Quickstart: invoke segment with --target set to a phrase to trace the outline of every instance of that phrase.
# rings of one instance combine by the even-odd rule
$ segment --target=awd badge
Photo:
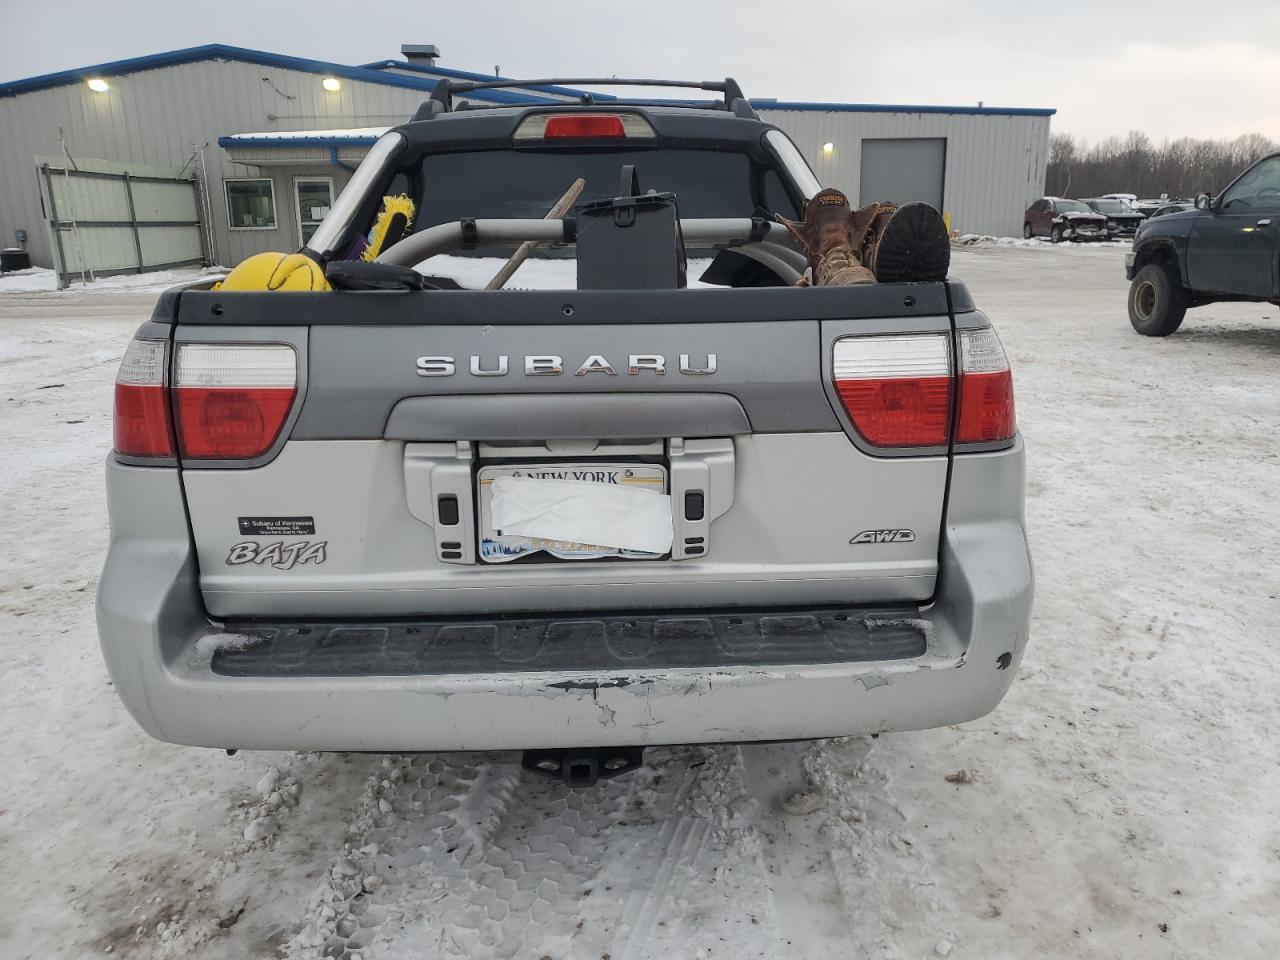
[[[877,530],[864,530],[849,540],[850,544],[867,544],[902,543],[915,542],[915,533],[909,529],[879,529]]]

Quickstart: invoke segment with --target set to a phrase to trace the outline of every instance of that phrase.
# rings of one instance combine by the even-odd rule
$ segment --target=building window
[[[333,204],[334,182],[332,178],[322,177],[297,177],[293,180],[295,205],[300,244],[306,246]]]
[[[224,180],[229,228],[235,230],[259,230],[276,229],[277,223],[273,181],[268,178],[256,179],[230,179]]]

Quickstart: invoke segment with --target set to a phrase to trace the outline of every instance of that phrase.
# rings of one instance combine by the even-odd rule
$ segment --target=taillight
[[[114,449],[119,454],[132,457],[168,458],[173,456],[172,432],[165,383],[166,343],[160,340],[134,339],[129,345],[122,360],[115,384],[114,432]]]
[[[545,139],[570,138],[624,138],[625,132],[621,118],[615,115],[564,115],[549,118],[546,123],[543,135]]]
[[[187,343],[178,345],[174,368],[173,393],[177,439],[182,457],[193,459],[253,459],[266,453],[272,448],[292,408],[297,386],[296,356],[292,347],[280,344],[255,345],[239,344]]]
[[[518,140],[636,139],[653,139],[657,136],[650,123],[642,115],[630,113],[571,113],[534,114],[525,118],[516,130],[513,139]]]
[[[1014,438],[1016,423],[1012,379],[1008,362],[998,337],[992,327],[960,330],[960,379],[956,436],[956,443],[1002,442]]]
[[[944,334],[868,336],[842,338],[834,343],[833,368],[834,386],[856,430],[872,445],[888,448],[941,446],[948,442],[951,413],[951,373],[949,337]]]

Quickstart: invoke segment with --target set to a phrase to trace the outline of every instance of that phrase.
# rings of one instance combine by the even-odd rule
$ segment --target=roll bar
[[[411,267],[433,256],[476,245],[506,245],[530,241],[548,244],[565,242],[567,221],[536,219],[478,219],[434,225],[407,237],[386,250],[377,258],[378,262]],[[806,258],[788,242],[785,228],[768,220],[745,218],[700,218],[680,219],[681,231],[686,244],[693,246],[732,247],[779,272],[780,268],[795,275],[783,279],[797,279],[807,267]]]

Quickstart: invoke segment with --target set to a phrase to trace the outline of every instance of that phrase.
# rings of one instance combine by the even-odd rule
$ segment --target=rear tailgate
[[[196,344],[288,344],[296,358],[296,392],[278,439],[265,454],[247,461],[182,457],[182,475],[207,609],[218,617],[382,617],[575,610],[629,610],[779,605],[904,603],[927,600],[934,592],[948,472],[947,442],[912,448],[875,448],[853,427],[832,379],[836,340],[876,338],[890,350],[921,343],[943,350],[943,404],[949,402],[952,329],[947,285],[926,284],[864,288],[640,291],[530,291],[325,294],[183,292],[174,337],[177,356]],[[539,469],[661,485],[672,498],[673,543],[659,558],[562,559],[547,552],[500,558],[482,542],[484,488],[496,475]]]

